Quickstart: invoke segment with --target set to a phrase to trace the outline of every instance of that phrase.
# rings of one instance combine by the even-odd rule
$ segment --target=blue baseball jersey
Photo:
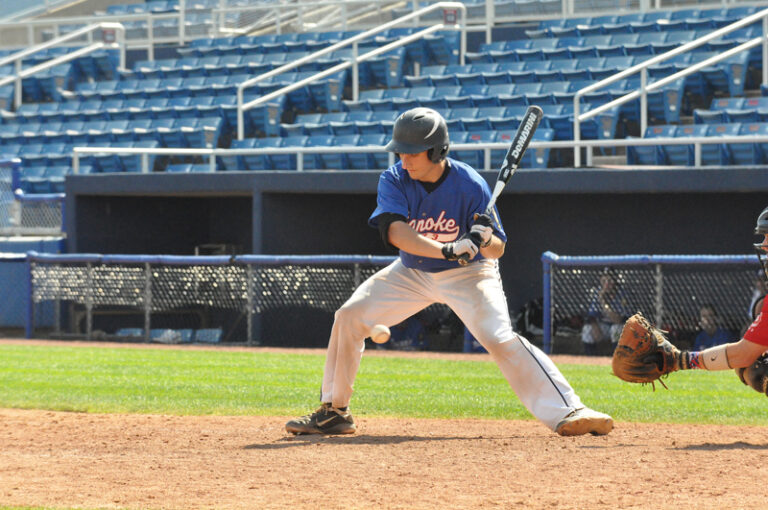
[[[490,201],[491,193],[488,184],[473,168],[462,162],[447,157],[449,168],[446,178],[432,191],[428,192],[421,183],[410,178],[399,161],[381,174],[378,186],[377,207],[369,219],[369,225],[378,228],[378,217],[385,213],[392,213],[404,216],[412,228],[425,237],[444,243],[455,241],[468,232],[473,223],[475,213],[482,214]],[[436,272],[461,267],[457,261],[417,256],[400,250],[400,258],[406,267],[432,272]],[[495,235],[506,242],[507,238],[499,219],[497,211],[494,207],[493,226]],[[482,255],[478,254],[473,261],[483,259]]]

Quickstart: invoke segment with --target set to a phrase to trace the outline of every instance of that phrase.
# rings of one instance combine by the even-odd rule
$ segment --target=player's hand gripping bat
[[[517,169],[520,162],[544,114],[539,106],[531,105],[526,111],[515,135],[501,167],[489,202],[484,213],[492,217],[495,204],[503,189]],[[470,260],[468,255],[462,255],[458,260],[461,265],[467,265]]]

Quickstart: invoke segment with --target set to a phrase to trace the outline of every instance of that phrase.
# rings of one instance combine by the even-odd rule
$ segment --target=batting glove
[[[492,226],[492,220],[490,216],[486,214],[475,215],[474,222],[470,230],[470,235],[475,242],[482,248],[488,247],[491,244],[493,232]]]
[[[449,243],[445,243],[442,248],[442,253],[446,260],[456,260],[465,255],[471,260],[478,254],[479,248],[475,240],[474,240],[466,234],[456,241]]]

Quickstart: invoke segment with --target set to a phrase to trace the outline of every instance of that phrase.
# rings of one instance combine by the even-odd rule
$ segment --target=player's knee
[[[354,325],[362,325],[362,318],[364,314],[364,308],[354,303],[346,303],[336,311],[334,317],[336,322],[347,326],[348,327]]]

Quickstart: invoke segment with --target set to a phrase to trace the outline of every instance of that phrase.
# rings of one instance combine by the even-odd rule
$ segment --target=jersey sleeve
[[[768,347],[768,299],[765,299],[760,313],[744,334],[743,338],[751,342]]]
[[[491,215],[493,231],[496,236],[504,242],[507,242],[507,237],[500,219],[497,207],[494,204],[493,212]],[[475,214],[484,214],[491,197],[491,192],[489,186],[484,182],[481,186],[482,196],[478,203],[477,207],[472,216]]]
[[[407,198],[403,189],[394,172],[389,170],[382,173],[379,179],[377,195],[377,206],[367,222],[371,227],[378,228],[378,218],[381,214],[388,213],[399,215],[408,218],[408,209]]]

